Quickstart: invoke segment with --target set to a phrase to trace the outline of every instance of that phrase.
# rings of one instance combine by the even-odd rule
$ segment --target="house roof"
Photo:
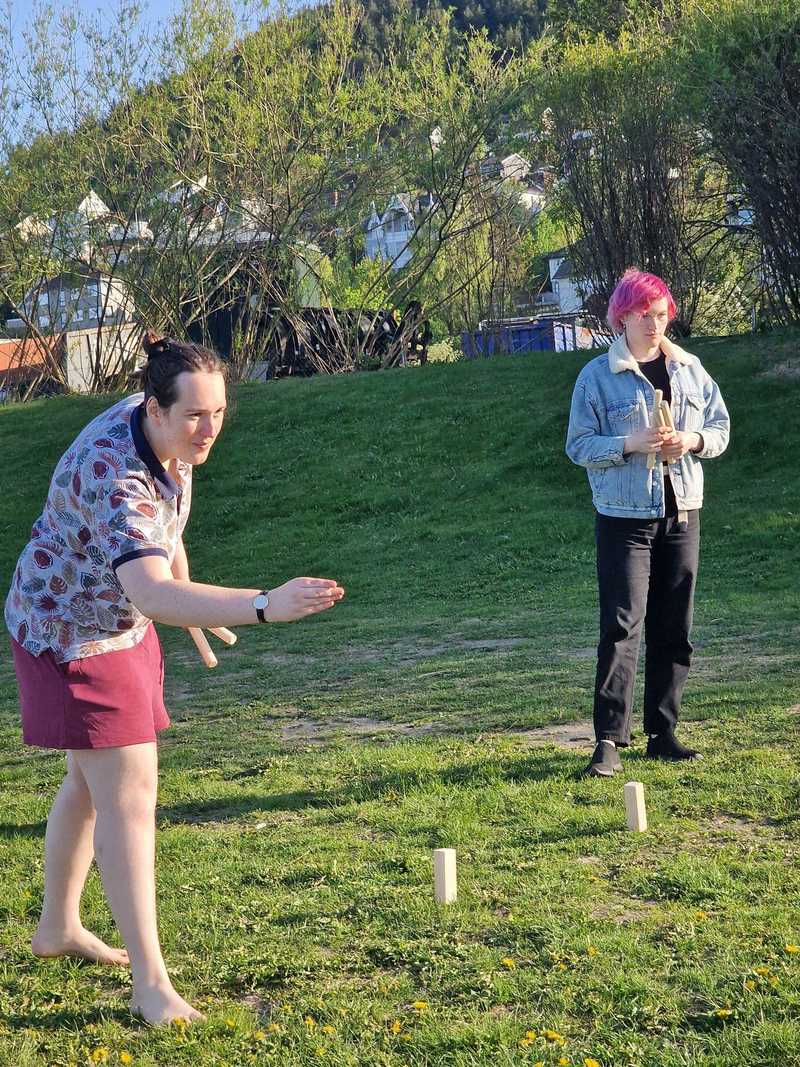
[[[10,339],[0,340],[0,374],[7,376],[14,376],[27,368],[45,365],[48,350],[56,352],[62,340],[56,338],[52,345],[45,344],[37,339],[29,337],[22,339]]]

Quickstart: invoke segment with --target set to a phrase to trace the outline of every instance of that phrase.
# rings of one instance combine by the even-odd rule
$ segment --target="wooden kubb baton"
[[[193,640],[204,663],[209,669],[218,666],[218,661],[206,638],[202,629],[198,627],[189,627],[188,631]],[[221,628],[210,628],[210,632],[214,634],[227,645],[233,645],[237,640],[237,636],[228,629],[220,627]]]
[[[655,391],[653,411],[653,428],[658,428],[664,425],[662,408],[663,402],[663,391],[657,388]],[[646,463],[647,469],[654,469],[657,458],[657,453],[648,453]]]

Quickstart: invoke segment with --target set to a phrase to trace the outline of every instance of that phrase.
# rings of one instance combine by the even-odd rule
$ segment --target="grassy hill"
[[[592,517],[586,478],[562,452],[569,398],[582,355],[547,354],[360,376],[243,386],[211,460],[197,472],[187,544],[195,578],[235,585],[272,585],[302,572],[337,577],[349,591],[346,603],[322,618],[291,627],[246,628],[215,672],[204,671],[184,633],[164,630],[174,725],[161,745],[160,882],[163,942],[181,992],[206,1002],[211,1022],[188,1033],[146,1033],[124,1012],[123,976],[65,962],[34,963],[26,948],[41,896],[44,820],[61,772],[61,757],[21,749],[8,656],[0,663],[1,913],[6,929],[0,956],[0,1064],[78,1063],[106,1048],[110,1064],[125,1050],[140,1064],[518,1064],[747,1066],[800,1062],[800,951],[798,866],[798,502],[797,337],[699,341],[694,347],[723,390],[734,420],[731,449],[708,466],[695,636],[698,654],[685,699],[686,736],[706,752],[705,762],[686,768],[652,766],[631,749],[623,778],[610,783],[575,779],[590,746],[572,746],[563,727],[590,718],[596,619]],[[38,514],[53,465],[73,436],[108,400],[64,397],[0,411],[0,585],[4,590],[30,523]],[[460,902],[443,912],[431,901],[431,848],[459,849]],[[630,777],[645,781],[652,829],[645,836],[625,833],[621,784]],[[97,879],[87,888],[87,921],[114,937]]]

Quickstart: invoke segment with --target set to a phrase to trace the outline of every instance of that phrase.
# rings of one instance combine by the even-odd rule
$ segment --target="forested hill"
[[[378,56],[385,54],[397,23],[405,19],[415,17],[437,19],[449,8],[452,12],[454,30],[461,32],[469,28],[486,29],[492,40],[502,47],[519,49],[542,33],[549,0],[433,0],[363,0],[365,16],[362,26],[365,55]]]

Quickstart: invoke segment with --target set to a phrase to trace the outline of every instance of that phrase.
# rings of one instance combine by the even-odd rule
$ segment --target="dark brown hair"
[[[185,372],[193,373],[201,372],[226,374],[226,365],[218,354],[210,349],[192,342],[183,342],[169,337],[159,337],[154,331],[146,331],[141,342],[148,359],[138,373],[144,393],[145,405],[150,396],[155,397],[162,410],[171,407],[177,399],[177,376]]]

